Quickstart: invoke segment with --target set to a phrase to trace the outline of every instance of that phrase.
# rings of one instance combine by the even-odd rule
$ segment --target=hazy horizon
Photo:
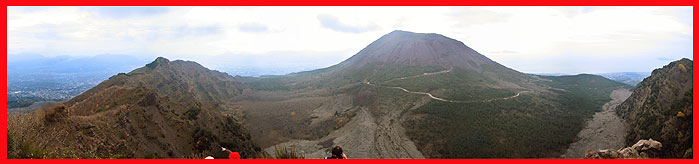
[[[530,73],[561,73],[565,74],[625,72],[649,72],[672,61],[684,58],[693,59],[692,7],[8,7],[8,58],[20,58],[24,55],[87,57],[108,54],[128,55],[148,62],[160,56],[173,60],[188,60],[195,61],[208,68],[223,71],[233,75],[277,75],[323,68],[336,64],[350,57],[381,36],[393,30],[403,30],[422,33],[437,33],[460,41],[496,62],[521,72]]]
[[[335,64],[319,67],[298,66],[300,67],[286,67],[289,69],[283,70],[276,70],[281,66],[259,67],[251,67],[239,66],[223,68],[211,68],[201,64],[205,67],[215,70],[228,73],[233,76],[247,76],[256,77],[268,75],[282,75],[325,68],[326,68]],[[51,57],[33,54],[22,54],[24,55],[28,55],[35,58],[36,57],[41,57],[47,59],[54,59],[58,58],[67,60],[68,61],[82,59],[86,59],[98,57],[116,57],[125,56],[134,57],[135,60],[130,63],[134,64],[137,63],[141,65],[130,65],[134,68],[131,68],[127,71],[125,73],[134,69],[142,67],[155,60],[158,56],[133,56],[127,55],[105,54],[90,56],[55,56]],[[638,73],[649,74],[655,69],[661,68],[663,65],[647,71],[639,71],[635,72],[631,71],[622,71],[600,72],[585,72],[573,73],[551,72],[521,72],[523,73],[541,75],[561,76],[565,75],[594,74],[598,75],[602,74],[619,73]],[[29,59],[27,58],[22,59],[14,57],[15,61],[11,61],[12,57],[7,61],[10,63]],[[198,62],[199,61],[193,60],[170,58],[166,58],[170,60],[178,60]],[[270,72],[276,72],[274,73],[268,73]],[[344,59],[340,61],[346,60]]]

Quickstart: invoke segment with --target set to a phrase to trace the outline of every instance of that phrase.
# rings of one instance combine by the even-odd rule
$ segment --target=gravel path
[[[615,113],[614,109],[631,95],[631,91],[627,89],[618,89],[613,91],[610,95],[612,99],[611,101],[603,105],[602,111],[595,113],[592,120],[587,121],[585,127],[577,135],[579,139],[578,141],[571,144],[564,155],[560,156],[563,158],[583,158],[586,150],[609,149],[615,149],[622,148],[624,145],[625,134],[627,127],[621,118]]]
[[[386,81],[384,82],[389,82],[398,80],[402,80],[407,79],[420,77],[424,76],[428,76],[440,74],[445,73],[451,72],[453,70],[451,67],[450,69],[436,72],[423,73],[423,74],[413,76],[405,77],[398,78]]]
[[[411,91],[406,89],[402,87],[386,86],[379,85],[370,83],[371,82],[367,82],[364,84],[380,87],[384,87],[398,89],[402,90],[405,92],[415,94],[420,94],[429,96],[432,99],[445,102],[460,103],[464,103],[483,102],[490,102],[500,100],[505,100],[518,97],[519,96],[523,93],[530,92],[528,91],[521,91],[512,96],[508,97],[499,98],[484,100],[463,101],[452,100],[441,98],[435,96],[430,93],[424,92]]]

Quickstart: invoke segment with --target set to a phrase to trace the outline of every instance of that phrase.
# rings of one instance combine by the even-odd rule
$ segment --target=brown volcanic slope
[[[126,74],[119,74],[61,105],[49,109],[39,110],[29,114],[11,116],[8,120],[8,126],[18,141],[34,144],[50,152],[57,152],[49,156],[61,158],[75,156],[83,158],[94,157],[165,158],[198,157],[202,155],[227,156],[220,151],[220,145],[239,152],[244,157],[251,157],[261,149],[251,142],[250,136],[235,117],[223,112],[228,109],[220,103],[240,94],[239,84],[231,77],[225,74],[207,69],[193,62],[185,61],[169,61],[164,58],[159,58],[150,64]]]
[[[661,157],[668,158],[692,158],[692,127],[693,73],[693,61],[685,58],[677,61],[672,62],[662,68],[654,70],[650,77],[645,78],[633,91],[632,95],[617,108],[617,113],[629,123],[630,125],[626,139],[626,145],[630,146],[636,143],[638,140],[651,138],[662,143],[662,151]]]
[[[454,67],[474,70],[479,72],[483,70],[482,65],[496,65],[502,68],[505,67],[491,60],[472,49],[461,42],[438,34],[430,33],[425,34],[397,30],[383,36],[369,45],[358,53],[337,66],[347,69],[358,69],[373,63],[389,63],[407,66],[427,67],[432,66],[442,67],[444,69],[448,69]]]
[[[444,36],[439,34],[429,33],[416,33],[397,30],[383,36],[366,47],[350,58],[336,65],[329,68],[337,76],[348,78],[354,81],[366,79],[370,81],[378,81],[387,80],[395,78],[421,74],[427,72],[436,72],[446,70],[458,70],[456,72],[464,72],[473,73],[477,76],[486,76],[483,78],[494,80],[503,83],[510,82],[519,83],[529,77],[524,74],[503,66],[482,55],[459,41]],[[520,87],[515,85],[510,87]]]
[[[97,86],[70,100],[65,104],[70,105],[77,101],[80,101],[87,97],[92,96],[96,92],[115,85],[119,85],[129,87],[136,87],[141,86],[152,89],[161,95],[178,95],[183,97],[171,97],[177,100],[194,99],[201,101],[212,101],[220,103],[233,100],[237,96],[241,94],[242,89],[239,83],[231,76],[227,74],[205,68],[197,63],[189,61],[181,61],[179,60],[170,62],[167,58],[158,57],[155,61],[141,68],[139,68],[127,74],[119,74],[113,77]],[[182,95],[181,92],[188,92],[189,94]]]
[[[251,88],[265,90],[282,90],[312,88],[333,88],[355,84],[368,81],[374,83],[385,82],[391,80],[395,82],[410,82],[410,80],[393,80],[402,77],[418,76],[430,72],[447,72],[434,79],[457,79],[457,81],[449,81],[454,85],[467,85],[481,89],[497,89],[518,90],[539,88],[531,81],[539,79],[514,70],[493,61],[470,48],[461,42],[439,34],[427,33],[418,33],[396,30],[381,37],[350,58],[336,65],[326,68],[310,71],[295,73],[287,75],[258,78],[241,78]],[[444,88],[454,88],[435,82],[430,82],[421,86],[415,86],[410,89],[438,94],[440,88],[427,87],[424,85],[440,86]],[[425,81],[418,78],[417,81]]]

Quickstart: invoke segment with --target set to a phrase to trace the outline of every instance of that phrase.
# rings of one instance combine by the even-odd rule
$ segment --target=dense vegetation
[[[516,93],[510,90],[498,89],[487,87],[491,84],[497,83],[495,81],[477,73],[472,71],[468,71],[461,69],[454,69],[450,72],[428,76],[423,76],[400,80],[394,80],[387,82],[378,82],[379,84],[387,86],[399,86],[407,89],[413,91],[431,92],[436,96],[452,100],[462,101],[483,100],[512,96]],[[433,93],[437,90],[442,92]],[[411,74],[415,76],[420,74]]]
[[[545,158],[558,156],[572,142],[583,125],[583,120],[592,116],[594,112],[599,110],[603,104],[610,100],[609,95],[614,89],[629,86],[594,75],[577,75],[561,77],[542,77],[551,80],[548,84],[552,87],[567,90],[565,91],[550,89],[558,95],[552,96],[533,94],[523,94],[517,98],[490,102],[456,103],[433,101],[415,110],[412,118],[407,120],[404,124],[407,128],[407,133],[425,155],[436,158]]]
[[[579,74],[581,75],[563,76],[539,76],[552,81],[545,82],[552,87],[567,90],[573,93],[593,94],[592,98],[601,95],[606,95],[608,99],[608,96],[611,92],[610,88],[613,90],[622,87],[630,90],[633,86],[619,82],[608,79],[601,76],[588,74]]]
[[[633,87],[630,85],[610,80],[600,76],[587,74],[579,74],[581,75],[567,76],[542,76],[542,78],[552,80],[546,83],[551,87],[559,89],[551,89],[558,94],[557,102],[561,104],[565,108],[571,108],[573,112],[583,112],[579,114],[591,116],[591,112],[596,112],[601,109],[601,105],[611,100],[609,96],[612,91],[616,89],[624,88],[629,89]]]

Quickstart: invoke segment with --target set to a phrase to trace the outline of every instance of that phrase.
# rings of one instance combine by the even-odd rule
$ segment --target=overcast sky
[[[693,37],[692,7],[8,7],[8,55],[40,54],[46,56],[91,56],[103,54],[115,54],[132,55],[150,58],[161,56],[173,59],[193,60],[213,69],[225,69],[229,67],[266,67],[282,69],[289,67],[320,68],[335,64],[353,55],[379,37],[394,30],[402,30],[424,33],[437,33],[463,42],[468,46],[499,63],[522,72],[535,73],[565,73],[646,72],[683,57],[692,59]]]

